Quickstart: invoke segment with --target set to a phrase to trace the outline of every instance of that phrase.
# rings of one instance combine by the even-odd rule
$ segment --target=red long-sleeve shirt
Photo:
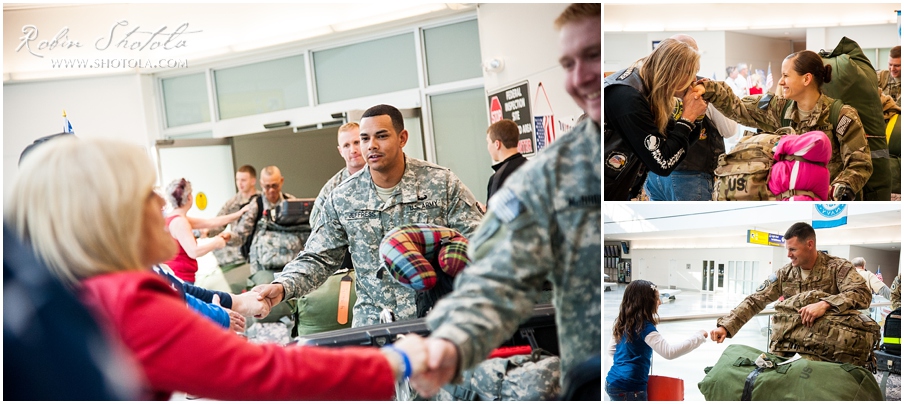
[[[80,297],[117,335],[138,361],[156,399],[168,399],[174,390],[219,400],[388,400],[394,395],[394,376],[387,359],[375,348],[353,348],[283,347],[273,344],[260,345],[249,342],[236,334],[221,328],[191,311],[173,289],[150,271],[129,271],[95,276],[83,282]]]

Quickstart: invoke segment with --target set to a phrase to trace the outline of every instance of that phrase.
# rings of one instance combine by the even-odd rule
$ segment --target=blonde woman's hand
[[[707,103],[703,100],[702,96],[697,93],[694,86],[689,86],[682,98],[684,111],[683,109],[682,118],[687,120],[693,122],[703,115],[706,111]]]

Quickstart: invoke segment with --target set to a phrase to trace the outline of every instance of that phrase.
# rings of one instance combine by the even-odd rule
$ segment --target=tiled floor
[[[750,346],[764,351],[768,349],[766,330],[769,316],[757,316],[741,328],[737,335],[721,344],[709,340],[692,352],[673,360],[666,360],[654,352],[653,357],[653,374],[684,379],[686,401],[704,401],[703,397],[696,385],[705,377],[704,368],[714,365],[726,347],[731,344],[740,344]],[[742,300],[744,296],[709,295],[691,291],[683,291],[675,300],[664,302],[659,309],[659,314],[663,321],[657,326],[658,330],[669,343],[678,343],[688,338],[697,330],[711,331],[716,325],[716,319],[669,321],[670,318],[711,313],[727,313]],[[621,302],[625,285],[621,284],[609,292],[604,292],[604,313],[603,318],[604,342],[603,349],[606,350],[612,338],[611,330]],[[608,355],[604,353],[603,375],[607,374],[610,366]],[[900,386],[900,376],[895,376],[898,386]]]

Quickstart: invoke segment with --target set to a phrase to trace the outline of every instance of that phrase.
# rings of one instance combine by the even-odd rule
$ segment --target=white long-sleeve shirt
[[[657,330],[649,333],[643,341],[652,348],[659,355],[668,360],[674,359],[684,355],[692,351],[701,345],[706,340],[705,331],[702,330],[697,332],[690,338],[678,344],[674,345],[669,344],[661,335]],[[608,354],[610,358],[614,357],[616,346],[618,341],[612,338],[608,347]]]

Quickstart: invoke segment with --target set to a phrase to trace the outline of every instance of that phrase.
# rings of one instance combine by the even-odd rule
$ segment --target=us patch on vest
[[[616,171],[619,171],[623,169],[627,162],[627,155],[623,153],[619,152],[613,152],[609,154],[606,160],[606,166]]]

